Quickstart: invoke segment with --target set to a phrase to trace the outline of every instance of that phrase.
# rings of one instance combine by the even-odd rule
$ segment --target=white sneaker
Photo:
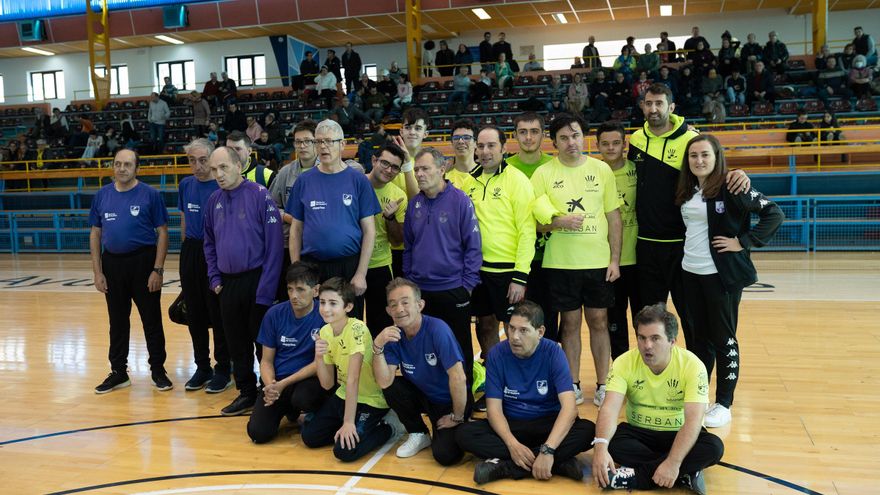
[[[606,393],[606,387],[604,384],[598,386],[594,394],[593,402],[597,407],[601,407],[605,399]]]
[[[716,428],[724,426],[730,423],[733,418],[729,409],[715,402],[706,413],[704,419],[704,425],[708,428]]]
[[[576,401],[576,405],[580,405],[584,403],[584,398],[583,393],[579,385],[573,383],[574,392],[575,392]]]
[[[386,424],[391,427],[392,431],[391,441],[396,441],[406,433],[406,430],[404,426],[400,421],[395,411],[390,409],[383,419]]]
[[[417,453],[431,445],[431,438],[429,434],[425,433],[409,433],[407,440],[396,450],[396,456],[400,458],[407,458],[415,456]]]

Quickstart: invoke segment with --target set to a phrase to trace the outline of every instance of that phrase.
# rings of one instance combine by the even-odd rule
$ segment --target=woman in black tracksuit
[[[704,362],[710,378],[716,359],[718,363],[716,399],[707,412],[704,420],[707,427],[718,427],[730,423],[730,412],[737,380],[740,374],[739,349],[736,337],[738,309],[743,289],[757,281],[757,274],[748,252],[752,246],[763,246],[771,240],[785,217],[778,206],[753,188],[738,194],[730,193],[724,185],[728,171],[720,143],[714,136],[702,134],[688,142],[683,160],[676,196],[686,228],[686,234],[682,267],[686,306],[695,334],[695,341],[687,346]],[[754,228],[750,228],[751,213],[759,214],[759,222]]]

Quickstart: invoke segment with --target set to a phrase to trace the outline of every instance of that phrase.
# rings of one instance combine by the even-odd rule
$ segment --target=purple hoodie
[[[245,179],[239,186],[229,191],[220,188],[211,195],[204,210],[204,250],[208,268],[209,285],[212,290],[221,284],[221,274],[238,274],[262,267],[262,272],[257,290],[256,303],[268,306],[274,301],[282,264],[283,248],[283,236],[278,209],[266,188]]]
[[[408,203],[404,227],[403,271],[406,277],[416,283],[421,289],[429,291],[440,291],[463,287],[470,292],[480,281],[479,271],[482,264],[481,237],[473,204],[466,194],[448,182],[445,188],[435,199],[430,199],[421,192]],[[418,253],[417,259],[413,260],[413,253]]]

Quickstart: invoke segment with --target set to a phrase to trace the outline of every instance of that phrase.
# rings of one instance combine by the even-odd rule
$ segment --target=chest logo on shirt
[[[667,392],[667,401],[674,401],[683,400],[684,396],[684,391],[679,389],[679,380],[675,379],[670,379],[666,382],[668,387]]]
[[[439,214],[439,219],[440,223],[447,223],[448,221],[448,212],[444,211],[441,211]]]
[[[547,380],[537,380],[536,382],[537,390],[540,395],[546,395],[548,392],[548,384]]]
[[[280,336],[280,342],[282,346],[287,347],[296,347],[298,343],[297,339],[293,337]]]
[[[716,213],[721,214],[725,213],[725,206],[723,202],[720,201],[715,203],[715,209]]]
[[[501,188],[499,187],[495,187],[492,193],[493,200],[494,199],[500,199],[502,194]]]
[[[638,390],[642,390],[644,387],[645,380],[643,379],[637,379],[639,380],[635,380],[632,387]]]
[[[215,207],[215,209],[221,209],[223,208],[221,203],[218,202]]]
[[[107,221],[115,221],[118,214],[110,212],[105,212],[104,215],[104,220]]]
[[[319,338],[320,327],[316,328],[313,328],[310,333],[311,338],[314,342],[315,341]]]
[[[667,150],[666,157],[666,161],[675,161],[678,159],[677,154],[677,150],[674,148],[668,148]]]
[[[191,203],[187,203],[187,207],[188,211],[195,213],[201,212],[200,211],[200,205],[198,204]]]
[[[586,211],[582,204],[583,197],[575,199],[573,198],[565,204],[569,205],[568,206],[568,213],[573,213],[577,209],[582,211]]]
[[[327,203],[323,201],[313,200],[314,201],[310,201],[310,208],[313,210],[322,210],[326,209],[326,207]]]
[[[136,217],[139,215],[140,211],[140,206],[138,205],[131,205],[130,208],[130,213],[131,215]]]
[[[437,358],[435,353],[426,353],[425,356],[426,362],[431,366],[436,366],[437,362]]]
[[[555,189],[563,189],[564,187],[564,180],[557,180],[559,181],[554,181],[552,188]]]
[[[342,200],[344,205],[349,207],[352,203],[352,195],[350,194],[345,194],[345,192],[342,196]]]

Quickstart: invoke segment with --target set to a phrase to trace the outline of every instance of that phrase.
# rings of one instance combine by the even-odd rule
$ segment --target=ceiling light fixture
[[[491,16],[482,8],[475,8],[470,10],[480,19],[482,20],[486,20],[491,19]]]
[[[55,53],[40,49],[33,47],[22,47],[22,50],[32,53],[40,55],[48,56],[52,56],[56,54]]]
[[[663,16],[672,16],[672,5],[660,5],[660,15]]]
[[[568,22],[563,13],[556,13],[551,15],[551,17],[559,23],[562,24],[567,24],[567,21]]]
[[[305,24],[318,31],[322,32],[329,30],[324,26],[315,22],[309,22]]]
[[[178,45],[184,44],[184,42],[178,39],[174,38],[164,35],[156,35],[155,38],[159,40],[164,42],[173,44]]]

